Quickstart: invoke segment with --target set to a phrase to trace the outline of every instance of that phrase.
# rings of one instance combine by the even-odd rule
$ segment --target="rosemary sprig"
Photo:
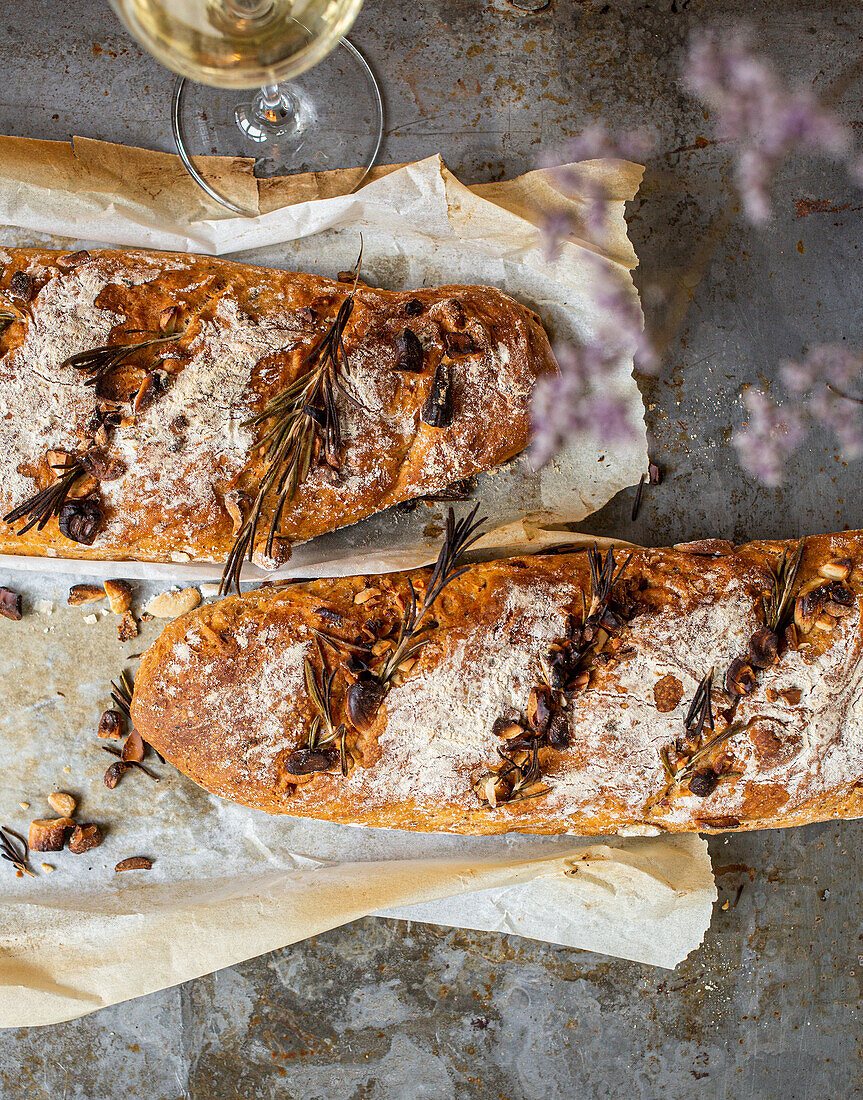
[[[26,840],[21,836],[5,826],[0,826],[0,857],[12,863],[17,870],[31,877],[36,877],[29,865],[29,848]]]
[[[61,366],[70,367],[87,375],[84,385],[96,385],[107,374],[136,352],[142,349],[176,341],[186,334],[187,327],[165,334],[154,336],[149,339],[132,343],[122,342],[117,344],[101,346],[76,354],[64,360]]]
[[[40,532],[52,517],[58,516],[76,481],[86,475],[86,471],[79,459],[68,456],[63,466],[55,465],[51,467],[61,473],[57,480],[12,510],[3,517],[3,521],[10,525],[25,517],[30,517],[29,522],[15,534],[21,536],[35,526]]]
[[[342,385],[342,376],[350,370],[343,339],[344,331],[352,314],[362,255],[361,248],[356,267],[354,285],[340,307],[333,323],[312,349],[304,362],[305,369],[285,390],[270,401],[258,415],[244,422],[244,426],[258,427],[269,422],[267,430],[255,447],[263,452],[264,470],[250,512],[238,532],[227,557],[218,592],[221,596],[234,587],[238,594],[243,562],[253,560],[256,537],[266,499],[274,489],[277,495],[267,534],[266,553],[270,555],[285,507],[292,500],[314,464],[322,460],[335,469],[340,466],[341,428],[336,398],[336,392],[346,393]]]
[[[401,663],[413,656],[428,641],[427,637],[420,637],[430,629],[423,621],[437,599],[447,586],[468,570],[469,566],[458,566],[459,559],[481,536],[481,527],[487,517],[475,518],[480,504],[476,504],[467,516],[456,522],[453,508],[448,511],[444,540],[421,605],[419,605],[413,585],[409,580],[410,602],[401,623],[395,647],[389,652],[383,665],[377,675],[381,683],[388,683]]]
[[[610,546],[604,559],[596,543],[588,549],[591,585],[591,601],[585,615],[585,622],[596,620],[607,606],[613,587],[625,570],[633,556],[631,552],[621,566],[615,571],[614,549]]]
[[[770,597],[765,601],[765,619],[769,628],[778,633],[785,625],[793,605],[794,588],[805,546],[805,540],[801,540],[789,556],[787,547],[783,552],[778,568],[773,572]]]
[[[705,729],[709,729],[712,734],[715,728],[712,710],[712,701],[711,696],[714,669],[713,666],[700,682],[684,720],[684,727],[688,740],[695,741],[701,738]]]
[[[732,723],[725,729],[716,734],[695,751],[691,758],[678,770],[672,775],[673,782],[677,784],[690,777],[699,763],[717,747],[744,729],[743,723]]]
[[[133,679],[127,670],[123,670],[119,678],[119,682],[111,681],[111,697],[117,708],[126,720],[131,722],[130,708],[133,694]]]
[[[338,742],[342,775],[347,776],[347,758],[345,741],[346,731],[344,724],[335,725],[332,714],[332,686],[338,670],[326,675],[326,665],[322,670],[320,682],[318,680],[314,668],[310,661],[306,658],[304,664],[305,681],[307,690],[318,712],[312,721],[307,738],[307,748],[314,750],[328,746],[334,742]]]
[[[425,621],[435,602],[446,587],[468,570],[468,566],[459,566],[460,557],[481,537],[480,529],[486,518],[476,519],[478,503],[467,516],[457,522],[452,507],[448,512],[444,540],[422,601],[418,600],[413,584],[409,581],[410,601],[403,615],[394,647],[387,654],[379,668],[367,672],[352,684],[345,697],[348,716],[356,729],[364,730],[369,727],[399,666],[420,651],[427,642],[431,624]]]

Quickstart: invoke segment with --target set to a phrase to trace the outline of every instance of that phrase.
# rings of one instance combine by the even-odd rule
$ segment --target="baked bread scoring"
[[[310,368],[352,292],[354,283],[182,254],[103,250],[84,251],[7,250],[0,257],[0,516],[0,552],[96,559],[224,561],[254,501],[267,462],[259,443],[278,422],[273,418],[250,424]],[[296,411],[300,442],[296,491],[286,502],[268,553],[265,544],[279,486],[263,502],[254,548],[256,562],[272,566],[288,558],[291,544],[340,527],[412,497],[437,493],[456,480],[493,468],[522,451],[529,439],[529,398],[537,376],[557,369],[539,318],[500,291],[487,287],[454,286],[393,294],[359,284],[333,352],[338,361],[330,394],[315,394]],[[338,424],[336,446],[322,426],[326,414]],[[29,522],[44,515],[46,523],[18,534]]]
[[[366,825],[470,833],[527,832],[588,834],[743,829],[789,825],[863,814],[863,711],[860,598],[863,587],[863,532],[812,537],[798,543],[758,542],[739,547],[716,540],[665,549],[618,550],[613,561],[593,551],[522,557],[472,566],[445,586],[431,608],[420,647],[401,661],[381,692],[361,687],[378,683],[412,603],[411,584],[421,607],[432,572],[344,578],[262,589],[199,608],[170,624],[143,659],[135,683],[132,718],[143,738],[188,776],[215,794],[267,811]]]

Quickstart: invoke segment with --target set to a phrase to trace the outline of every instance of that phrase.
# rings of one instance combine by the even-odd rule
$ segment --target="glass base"
[[[351,178],[351,190],[359,186],[376,160],[383,135],[383,107],[379,87],[364,57],[344,37],[330,54],[296,80],[256,90],[242,91],[221,89],[178,78],[173,92],[172,123],[177,150],[190,174],[212,198],[239,214],[254,216],[254,211],[244,209],[220,192],[217,180],[207,178],[205,166],[191,159],[201,155],[249,156],[255,159],[254,175],[259,178],[340,169],[356,169],[356,179]]]

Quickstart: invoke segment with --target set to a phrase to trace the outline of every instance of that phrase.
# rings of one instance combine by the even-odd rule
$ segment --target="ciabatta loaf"
[[[456,286],[395,293],[288,271],[258,268],[205,257],[151,251],[0,251],[0,517],[0,553],[103,559],[224,561],[253,508],[263,478],[275,468],[275,478],[263,498],[251,550],[259,564],[276,564],[288,556],[291,544],[340,527],[410,498],[439,492],[456,480],[490,469],[520,453],[529,439],[529,399],[537,377],[556,369],[543,327],[532,312],[493,287]],[[260,444],[286,428],[293,434],[277,455]],[[275,516],[280,489],[287,487],[280,516]]]
[[[525,832],[586,834],[763,828],[863,814],[863,660],[859,606],[863,585],[863,532],[736,546],[714,540],[670,549],[618,550],[612,560],[591,550],[475,564],[446,584],[406,645],[404,627],[436,582],[431,572],[320,581],[257,591],[200,608],[170,624],[140,664],[131,715],[142,736],[184,773],[215,794],[264,810],[365,825],[468,833]]]

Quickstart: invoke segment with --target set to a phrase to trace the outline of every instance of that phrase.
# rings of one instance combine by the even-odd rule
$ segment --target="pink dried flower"
[[[738,431],[733,440],[743,465],[752,475],[767,485],[774,486],[781,483],[786,460],[793,454],[802,440],[804,434],[799,419],[793,411],[781,409],[761,391],[751,390],[744,394],[744,402],[751,413],[748,428]]]
[[[634,435],[627,401],[614,393],[614,381],[622,360],[633,354],[637,366],[643,371],[654,371],[658,361],[643,327],[643,317],[635,289],[626,283],[616,265],[601,256],[590,254],[585,258],[591,269],[591,294],[604,321],[591,336],[577,345],[560,345],[556,350],[561,374],[540,380],[535,389],[532,404],[534,436],[531,448],[531,460],[536,469],[545,464],[575,436],[589,432],[608,443]],[[558,152],[558,159],[575,162],[556,167],[547,161],[561,187],[583,202],[577,214],[561,209],[550,214],[541,227],[548,257],[554,259],[567,239],[586,230],[596,233],[604,228],[610,197],[601,179],[577,162],[602,158],[643,159],[651,144],[642,133],[632,133],[613,140],[603,126],[594,126]]]
[[[592,434],[606,444],[634,436],[626,401],[609,393],[598,392],[589,384],[590,368],[578,362],[579,355],[570,349],[557,349],[562,370],[559,375],[541,378],[535,388],[532,404],[532,414],[534,433],[530,451],[531,463],[535,470],[541,468],[577,435]]]
[[[744,399],[752,414],[749,426],[734,438],[744,465],[761,480],[773,485],[781,482],[783,463],[802,441],[806,429],[819,425],[834,433],[843,457],[848,460],[863,456],[863,399],[857,396],[863,377],[863,351],[840,344],[815,345],[800,361],[784,361],[779,368],[780,379],[795,409],[781,409],[758,391],[749,392]]]
[[[564,241],[572,235],[581,233],[585,228],[595,236],[605,229],[608,204],[611,198],[603,182],[588,169],[585,162],[601,159],[645,160],[653,146],[651,139],[642,131],[626,132],[617,137],[611,137],[604,125],[598,124],[589,127],[578,137],[543,158],[542,165],[551,170],[562,191],[581,201],[580,211],[558,210],[548,215],[542,229],[548,258],[556,258]]]
[[[770,62],[756,55],[746,34],[721,35],[717,33],[707,33],[696,38],[691,45],[684,72],[684,86],[715,113],[718,137],[736,143],[739,151],[736,172],[737,182],[747,215],[753,223],[762,224],[771,216],[770,187],[783,161],[794,152],[839,156],[848,154],[851,144],[850,130],[805,87],[792,88],[785,84]]]

